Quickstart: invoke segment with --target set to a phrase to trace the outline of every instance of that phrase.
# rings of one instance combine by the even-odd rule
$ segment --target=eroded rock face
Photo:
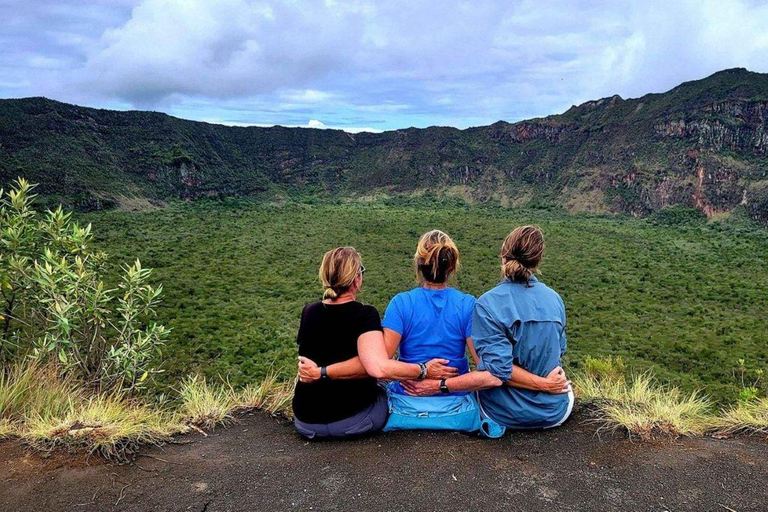
[[[539,122],[519,122],[521,123],[511,124],[503,123],[504,127],[495,125],[491,128],[497,128],[491,131],[491,138],[496,141],[515,142],[520,143],[535,140],[545,140],[551,143],[556,143],[560,142],[561,134],[569,127],[566,125],[557,125]]]
[[[768,150],[768,102],[729,101],[715,104],[704,110],[704,115],[699,119],[690,120],[682,119],[660,122],[655,125],[656,134],[663,137],[695,139],[698,145],[703,148],[709,148],[717,150],[728,149],[736,151],[750,151],[758,155],[764,155]]]

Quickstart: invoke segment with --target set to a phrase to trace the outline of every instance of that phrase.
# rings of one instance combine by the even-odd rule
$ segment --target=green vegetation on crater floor
[[[660,379],[687,389],[699,387],[719,401],[733,402],[741,389],[733,373],[740,357],[761,368],[768,362],[768,234],[763,230],[727,223],[707,223],[681,210],[645,220],[622,217],[575,216],[553,211],[469,207],[441,202],[414,204],[355,203],[262,205],[244,201],[186,203],[142,213],[112,211],[79,216],[96,224],[96,244],[124,262],[139,257],[144,265],[155,269],[153,276],[166,289],[158,320],[173,329],[166,349],[163,379],[169,384],[197,370],[211,377],[222,375],[233,384],[244,384],[274,368],[289,376],[294,371],[296,330],[301,307],[322,294],[316,271],[324,251],[339,245],[354,245],[362,254],[368,272],[360,300],[375,305],[382,313],[392,295],[416,285],[410,262],[419,234],[438,227],[453,236],[461,249],[463,267],[454,285],[477,296],[498,282],[498,251],[504,235],[515,225],[532,222],[542,227],[548,244],[540,278],[563,295],[567,308],[569,349],[566,362],[574,370],[589,356],[620,355],[634,371],[652,369]]]

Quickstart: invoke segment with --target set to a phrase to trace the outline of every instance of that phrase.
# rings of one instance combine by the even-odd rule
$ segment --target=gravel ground
[[[512,433],[496,441],[455,433],[410,432],[381,435],[357,441],[306,443],[287,425],[258,412],[243,416],[233,427],[221,428],[206,437],[198,434],[181,437],[178,444],[143,449],[131,465],[114,465],[98,457],[82,458],[59,452],[45,458],[13,442],[0,443],[0,511],[230,511],[249,510],[274,512],[283,510],[426,511],[450,510],[515,511],[768,511],[768,441],[745,437],[723,440],[709,438],[650,441],[629,440],[624,434],[598,434],[579,411],[560,429],[541,432]]]

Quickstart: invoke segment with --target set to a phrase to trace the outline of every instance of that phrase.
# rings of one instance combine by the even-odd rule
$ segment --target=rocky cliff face
[[[518,123],[512,124],[500,122],[489,127],[489,133],[492,140],[503,142],[523,143],[538,140],[542,140],[555,145],[561,141],[561,134],[569,128],[568,126],[534,121],[524,121]]]
[[[541,199],[558,201],[574,209],[607,210],[643,215],[674,204],[693,206],[710,216],[742,207],[761,223],[768,220],[768,76],[741,70],[727,70],[702,80],[685,83],[666,93],[625,100],[617,96],[576,105],[563,114],[515,123],[499,122],[489,126],[461,130],[437,127],[351,135],[337,130],[229,127],[181,120],[157,113],[94,110],[42,99],[0,100],[0,180],[4,184],[21,174],[41,184],[41,193],[76,199],[84,205],[106,204],[125,195],[143,195],[151,198],[247,195],[291,191],[306,194],[340,195],[423,189],[438,191],[457,186],[476,199],[497,201]]]
[[[716,151],[727,149],[734,151],[750,151],[757,155],[765,155],[768,150],[768,120],[766,112],[768,112],[768,102],[729,101],[716,104],[704,109],[702,118],[693,120],[679,119],[657,123],[654,128],[657,134],[663,137],[693,139],[700,148],[710,148]]]

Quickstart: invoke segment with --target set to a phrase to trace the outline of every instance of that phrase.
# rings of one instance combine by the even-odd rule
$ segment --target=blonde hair
[[[319,271],[319,276],[325,289],[322,299],[335,299],[343,293],[349,290],[362,267],[360,254],[352,247],[339,247],[325,253]]]
[[[501,251],[501,257],[507,260],[502,265],[501,275],[513,281],[523,281],[528,282],[540,263],[545,246],[542,231],[537,227],[531,225],[518,227],[511,232],[504,240]]]
[[[426,233],[420,238],[414,258],[414,263],[419,280],[423,282],[443,283],[458,269],[460,264],[458,248],[450,237],[440,230],[433,230]]]

